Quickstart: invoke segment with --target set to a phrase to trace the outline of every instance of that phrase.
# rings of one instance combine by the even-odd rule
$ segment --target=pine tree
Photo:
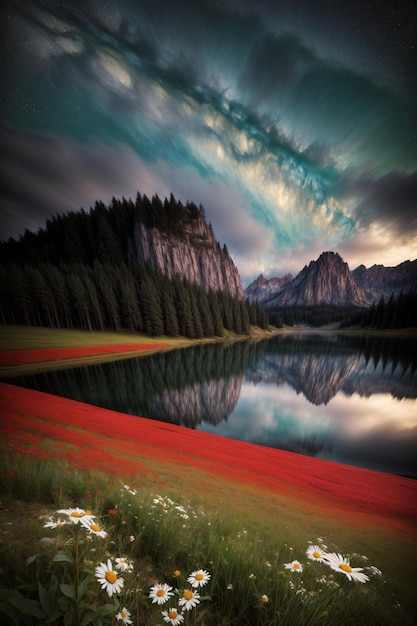
[[[167,280],[160,292],[161,306],[163,315],[164,331],[166,335],[175,337],[179,335],[179,327],[175,308],[174,297],[174,290],[170,283]]]

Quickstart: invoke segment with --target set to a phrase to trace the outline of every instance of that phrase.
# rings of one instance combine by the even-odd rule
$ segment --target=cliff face
[[[265,282],[257,280],[257,286],[252,283],[250,292],[246,290],[247,295],[251,301],[258,300],[268,307],[303,306],[322,305],[326,304],[336,306],[366,306],[368,301],[364,293],[354,280],[348,266],[337,253],[329,252],[323,252],[317,261],[312,261],[292,280],[279,279],[282,281],[278,285],[278,290],[274,289],[273,279]]]
[[[136,223],[128,244],[128,252],[129,258],[136,260],[167,276],[171,279],[179,278],[201,286],[208,292],[209,290],[225,292],[232,296],[242,299],[244,295],[240,276],[226,248],[221,248],[219,244],[215,239],[212,228],[205,223],[203,217],[198,217],[185,224],[181,237],[166,233],[156,228],[148,227],[140,222]]]
[[[387,300],[391,294],[398,295],[403,291],[404,293],[417,286],[417,260],[411,262],[408,260],[395,267],[385,267],[382,265],[375,265],[369,268],[361,265],[352,272],[353,277],[358,286],[363,290],[368,299],[372,301],[379,301],[382,296]]]

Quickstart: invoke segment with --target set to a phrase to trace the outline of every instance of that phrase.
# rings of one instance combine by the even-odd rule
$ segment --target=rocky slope
[[[417,260],[411,261],[408,260],[395,267],[385,267],[382,265],[374,265],[367,269],[363,264],[353,270],[352,275],[356,283],[363,291],[368,299],[372,301],[379,301],[382,296],[387,300],[391,294],[398,295],[403,291],[404,293],[417,286]]]
[[[172,279],[176,277],[201,286],[207,291],[222,291],[239,298],[244,297],[240,275],[229,254],[226,247],[222,248],[215,239],[212,228],[204,220],[201,216],[191,220],[184,227],[181,237],[166,233],[156,228],[149,227],[140,222],[136,223],[129,241],[128,252],[130,258],[141,262]]]
[[[281,278],[275,277],[268,280],[262,274],[245,289],[245,293],[251,302],[260,300],[262,302],[277,296],[293,279],[292,274],[286,274]]]
[[[366,306],[369,302],[365,294],[355,281],[348,267],[339,254],[332,252],[323,252],[316,261],[312,261],[292,280],[278,279],[282,282],[276,283],[277,279],[266,280],[262,275],[244,291],[251,301],[258,300],[267,308],[323,305],[344,306]],[[274,290],[276,284],[278,288]]]

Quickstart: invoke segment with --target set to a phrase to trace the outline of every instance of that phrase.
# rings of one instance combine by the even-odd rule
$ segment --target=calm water
[[[207,432],[315,457],[417,478],[417,342],[368,338],[355,339],[334,334],[304,334],[277,337],[264,340],[203,345],[150,356],[35,375],[7,381],[126,413],[169,422]]]

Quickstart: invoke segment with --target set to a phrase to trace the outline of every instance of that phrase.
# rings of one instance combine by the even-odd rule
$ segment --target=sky
[[[37,232],[52,214],[91,208],[98,199],[108,204],[112,197],[136,197],[137,192],[201,203],[218,240],[227,246],[246,286],[261,273],[268,278],[297,272],[327,249],[339,252],[352,270],[360,264],[393,266],[417,258],[417,86],[414,2],[397,2],[327,0],[7,0],[1,11],[2,92],[0,130],[0,239],[17,238],[27,229]]]

